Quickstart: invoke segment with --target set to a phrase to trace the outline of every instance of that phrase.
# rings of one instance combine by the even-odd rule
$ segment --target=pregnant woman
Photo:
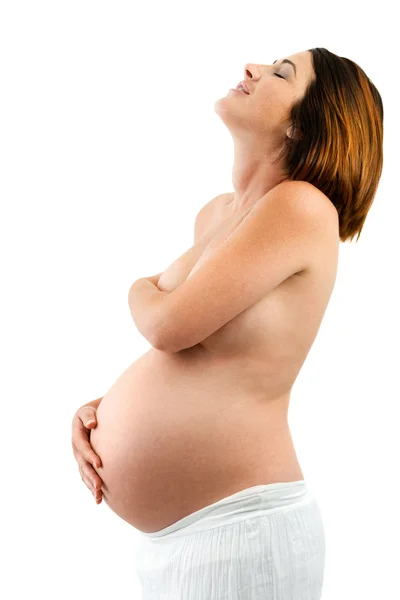
[[[383,162],[383,105],[378,91],[358,64],[317,47],[265,65],[247,64],[243,84],[216,102],[215,109],[234,141],[233,192],[216,196],[202,207],[195,220],[194,245],[161,274],[133,282],[127,298],[136,329],[150,342],[152,348],[127,368],[102,398],[78,409],[73,422],[73,449],[83,478],[100,502],[102,496],[112,510],[140,532],[139,550],[133,562],[143,588],[143,600],[319,600],[322,591],[325,559],[324,527],[319,507],[299,464],[287,421],[292,387],[317,335],[335,283],[340,243],[360,234],[377,189]],[[87,425],[88,416],[94,417],[94,428]]]

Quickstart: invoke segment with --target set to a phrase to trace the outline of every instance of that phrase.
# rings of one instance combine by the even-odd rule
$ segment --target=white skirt
[[[135,559],[136,571],[142,589],[142,600],[320,600],[322,592],[325,561],[325,537],[322,516],[315,498],[305,480],[259,485],[244,489],[190,514],[162,530],[150,533],[140,532],[139,543]]]

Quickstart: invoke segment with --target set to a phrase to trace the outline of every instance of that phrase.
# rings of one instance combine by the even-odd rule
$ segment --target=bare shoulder
[[[337,209],[327,195],[312,184],[306,181],[298,180],[286,180],[271,190],[287,196],[288,200],[295,199],[299,207],[312,216],[318,216],[324,222],[331,224],[333,228],[338,230],[339,223]]]
[[[232,193],[224,193],[218,195],[204,205],[198,213],[195,220],[194,237],[195,243],[208,232],[218,217],[219,211],[232,197]]]
[[[310,230],[308,260],[309,264],[303,273],[321,276],[321,274],[327,276],[337,268],[340,241],[339,232],[339,216],[336,208],[328,196],[311,183],[304,181],[291,180],[280,183],[275,189],[280,187],[279,200],[284,200],[288,207],[293,199],[294,210],[301,220],[312,225],[311,229],[307,225],[306,230]],[[329,270],[329,265],[333,267],[333,271]]]

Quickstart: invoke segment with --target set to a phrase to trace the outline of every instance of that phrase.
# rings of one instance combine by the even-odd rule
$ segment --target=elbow
[[[165,338],[159,335],[157,335],[152,337],[152,346],[156,349],[160,351],[171,353],[173,353],[177,352],[182,348],[179,348],[175,345],[170,342],[167,342]]]
[[[152,347],[158,350],[164,350],[164,343],[163,339],[158,330],[151,329],[153,330],[147,332],[149,333],[146,335],[146,339],[148,340]]]
[[[165,344],[164,344],[162,339],[158,336],[153,336],[151,343],[152,347],[160,351],[168,351],[166,348]]]
[[[149,334],[148,339],[154,348],[161,351],[170,352],[165,333],[161,327],[157,327],[152,330],[151,334]]]
[[[167,319],[165,313],[163,318],[156,320],[158,321],[157,326],[153,326],[152,343],[153,347],[161,351],[172,353],[176,353],[182,350],[188,349],[202,341],[196,328],[186,327],[181,322],[177,323],[171,323],[171,320]]]
[[[168,332],[164,329],[158,328],[157,332],[154,333],[152,337],[152,346],[157,349],[164,352],[171,353],[176,353],[185,348],[186,347],[181,341],[177,335],[173,335],[170,331]]]

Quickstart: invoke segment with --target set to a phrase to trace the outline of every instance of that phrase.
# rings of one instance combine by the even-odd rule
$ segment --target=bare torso
[[[291,389],[317,334],[334,286],[337,271],[339,235],[333,211],[327,211],[328,227],[324,246],[310,256],[310,268],[287,279],[264,298],[240,314],[196,346],[176,353],[168,353],[152,348],[126,369],[103,398],[97,411],[98,425],[91,433],[91,444],[104,463],[98,472],[104,483],[103,496],[110,508],[140,531],[150,532],[162,529],[188,514],[222,498],[250,486],[303,479],[288,424],[288,411]],[[233,216],[228,202],[232,195],[228,193],[214,208],[206,225],[214,235],[192,271],[238,226],[245,214]],[[181,284],[178,260],[161,275],[158,286],[163,291],[171,291]]]

